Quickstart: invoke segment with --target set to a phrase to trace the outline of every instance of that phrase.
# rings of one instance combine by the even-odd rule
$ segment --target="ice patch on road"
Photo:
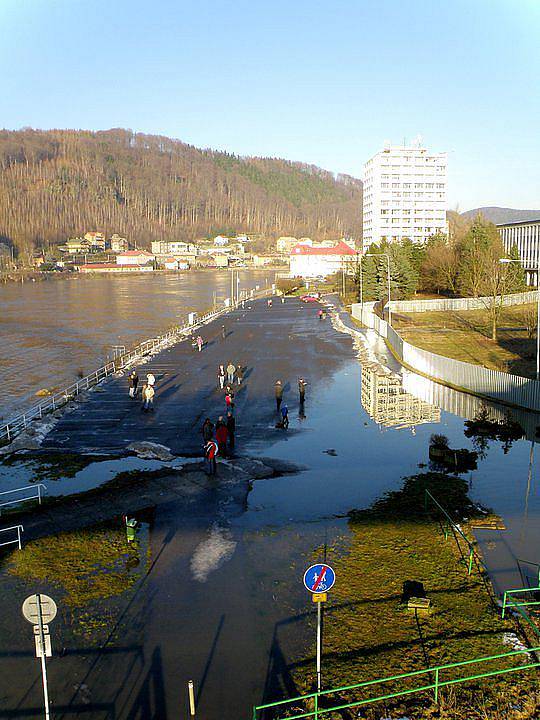
[[[206,582],[210,574],[232,558],[237,544],[232,538],[230,531],[215,524],[211,529],[208,538],[200,543],[196,548],[190,564],[191,570],[194,578],[200,582]]]

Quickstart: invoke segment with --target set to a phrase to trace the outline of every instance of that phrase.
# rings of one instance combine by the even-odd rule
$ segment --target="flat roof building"
[[[524,221],[516,221],[508,223],[496,224],[507,253],[515,246],[518,250],[519,256],[525,270],[527,283],[529,285],[536,285],[539,261],[540,257],[540,217],[539,219]]]
[[[429,153],[418,138],[411,146],[393,146],[389,144],[381,151],[377,153],[365,164],[363,196],[363,249],[367,249],[373,243],[379,244],[384,241],[397,242],[408,239],[416,243],[423,243],[431,236],[438,233],[448,234],[448,226],[446,217],[447,201],[447,153]]]

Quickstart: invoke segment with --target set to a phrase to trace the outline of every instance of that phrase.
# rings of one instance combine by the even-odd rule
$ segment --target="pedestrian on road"
[[[216,474],[216,456],[218,451],[218,447],[217,443],[213,440],[209,440],[204,446],[205,460],[205,471],[207,475],[212,476]]]
[[[319,309],[318,314],[318,318],[320,322],[323,318],[323,313],[322,309]]]
[[[285,297],[283,296],[281,296],[281,303],[284,304],[285,302]]]
[[[272,299],[268,299],[267,304],[268,308],[271,308],[272,306]]]
[[[129,377],[129,398],[135,398],[137,394],[137,391],[139,379],[137,372],[133,370]]]
[[[226,329],[224,324],[223,323],[221,330],[222,339],[225,339],[226,337]]]
[[[235,365],[230,361],[227,367],[227,381],[231,386],[234,382],[234,380],[236,369]]]
[[[226,406],[228,411],[232,411],[234,408],[234,392],[230,386],[227,386],[225,398]]]
[[[227,426],[224,420],[223,416],[220,416],[216,424],[216,439],[218,446],[218,451],[220,456],[224,458],[227,456],[227,445],[228,433]]]
[[[283,397],[283,386],[281,381],[277,380],[275,384],[275,390],[276,408],[278,413],[279,413]]]
[[[203,340],[201,336],[199,335],[198,334],[196,341],[199,353],[200,352],[202,351],[203,344]]]
[[[213,435],[214,425],[210,419],[206,418],[203,424],[202,429],[203,440],[206,442],[213,439]]]
[[[305,394],[307,383],[304,378],[300,378],[298,381],[298,388],[299,394],[300,404],[303,404],[305,401]]]
[[[155,377],[152,373],[148,373],[150,374],[147,374],[147,385],[151,386],[149,387],[154,387],[156,381]]]
[[[231,454],[234,450],[235,444],[235,433],[236,425],[235,418],[230,410],[227,414],[226,426],[228,432],[229,450]]]
[[[241,385],[244,375],[244,370],[243,366],[239,364],[236,368],[236,372],[237,380],[238,385]]]
[[[225,370],[223,365],[220,365],[219,368],[218,374],[218,378],[220,386],[220,389],[223,390],[226,377],[226,375]]]
[[[284,404],[281,408],[281,416],[282,418],[281,423],[281,427],[285,429],[287,429],[289,425],[288,408],[286,404]]]
[[[143,412],[153,412],[154,410],[153,404],[155,392],[153,386],[148,384],[144,384],[142,394],[143,400],[143,404],[142,408]]]

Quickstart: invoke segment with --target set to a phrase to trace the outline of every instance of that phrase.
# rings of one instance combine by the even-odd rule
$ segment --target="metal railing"
[[[293,713],[297,708],[293,706],[308,703],[313,709],[300,710],[300,714],[273,715],[274,720],[299,720],[303,718],[313,718],[317,719],[332,713],[392,699],[434,690],[434,700],[439,701],[439,689],[472,681],[540,667],[540,662],[535,662],[453,678],[444,679],[444,674],[452,669],[487,663],[505,658],[516,657],[520,655],[532,655],[540,651],[540,647],[533,648],[437,666],[412,672],[330,689],[272,703],[260,705],[253,708],[252,720],[262,720],[267,710],[280,708],[285,711],[292,706]],[[423,678],[428,675],[428,682],[417,687],[404,689],[344,703],[342,698],[337,699],[337,705],[321,707],[321,699],[326,701],[329,696],[363,690],[378,685],[403,681],[409,678]]]
[[[0,426],[0,445],[11,442],[17,435],[26,430],[30,423],[60,408],[83,392],[98,384],[111,375],[120,370],[124,369],[142,357],[165,347],[170,343],[174,343],[187,336],[194,330],[210,322],[220,316],[234,310],[244,301],[261,298],[272,293],[272,288],[266,288],[262,290],[241,293],[237,301],[221,308],[200,315],[192,325],[188,322],[174,327],[162,335],[144,341],[138,344],[133,348],[119,355],[95,371],[63,389],[45,398],[39,403],[31,407],[23,413],[19,414]]]
[[[449,532],[448,529],[452,531],[461,554],[462,552],[458,538],[461,538],[466,544],[468,551],[468,558],[466,562],[469,576],[472,571],[474,559],[488,572],[482,559],[476,551],[474,543],[468,538],[460,527],[456,523],[442,505],[436,499],[428,489],[425,489],[425,509],[427,512],[430,500],[443,515],[444,521],[440,521],[446,539],[448,539]]]
[[[30,485],[10,490],[0,492],[0,508],[10,505],[16,504],[30,500],[37,499],[40,506],[42,502],[42,490],[44,494],[48,488],[42,483],[38,483],[36,484]],[[35,490],[37,494],[21,497],[17,497],[13,499],[3,499],[7,496],[23,493],[29,490]]]
[[[12,526],[7,528],[1,528],[0,533],[3,533],[13,531],[17,531],[17,538],[15,539],[4,542],[0,542],[0,547],[1,547],[13,544],[17,544],[19,550],[22,549],[21,534],[24,530],[23,526],[19,524],[19,525]]]
[[[503,596],[502,613],[502,617],[504,620],[506,609],[509,608],[515,608],[529,606],[540,605],[540,600],[536,599],[540,596],[540,586],[538,587],[513,589],[505,591]],[[519,602],[512,599],[513,598],[508,599],[508,596],[527,594],[528,593],[537,593],[532,600],[527,600]]]

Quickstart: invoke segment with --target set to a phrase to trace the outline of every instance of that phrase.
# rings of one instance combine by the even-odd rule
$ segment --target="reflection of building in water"
[[[376,365],[369,366],[363,365],[362,370],[362,383],[361,398],[363,406],[373,420],[377,423],[389,427],[412,427],[420,424],[440,422],[440,409],[407,392],[403,389],[402,378],[383,367]]]

